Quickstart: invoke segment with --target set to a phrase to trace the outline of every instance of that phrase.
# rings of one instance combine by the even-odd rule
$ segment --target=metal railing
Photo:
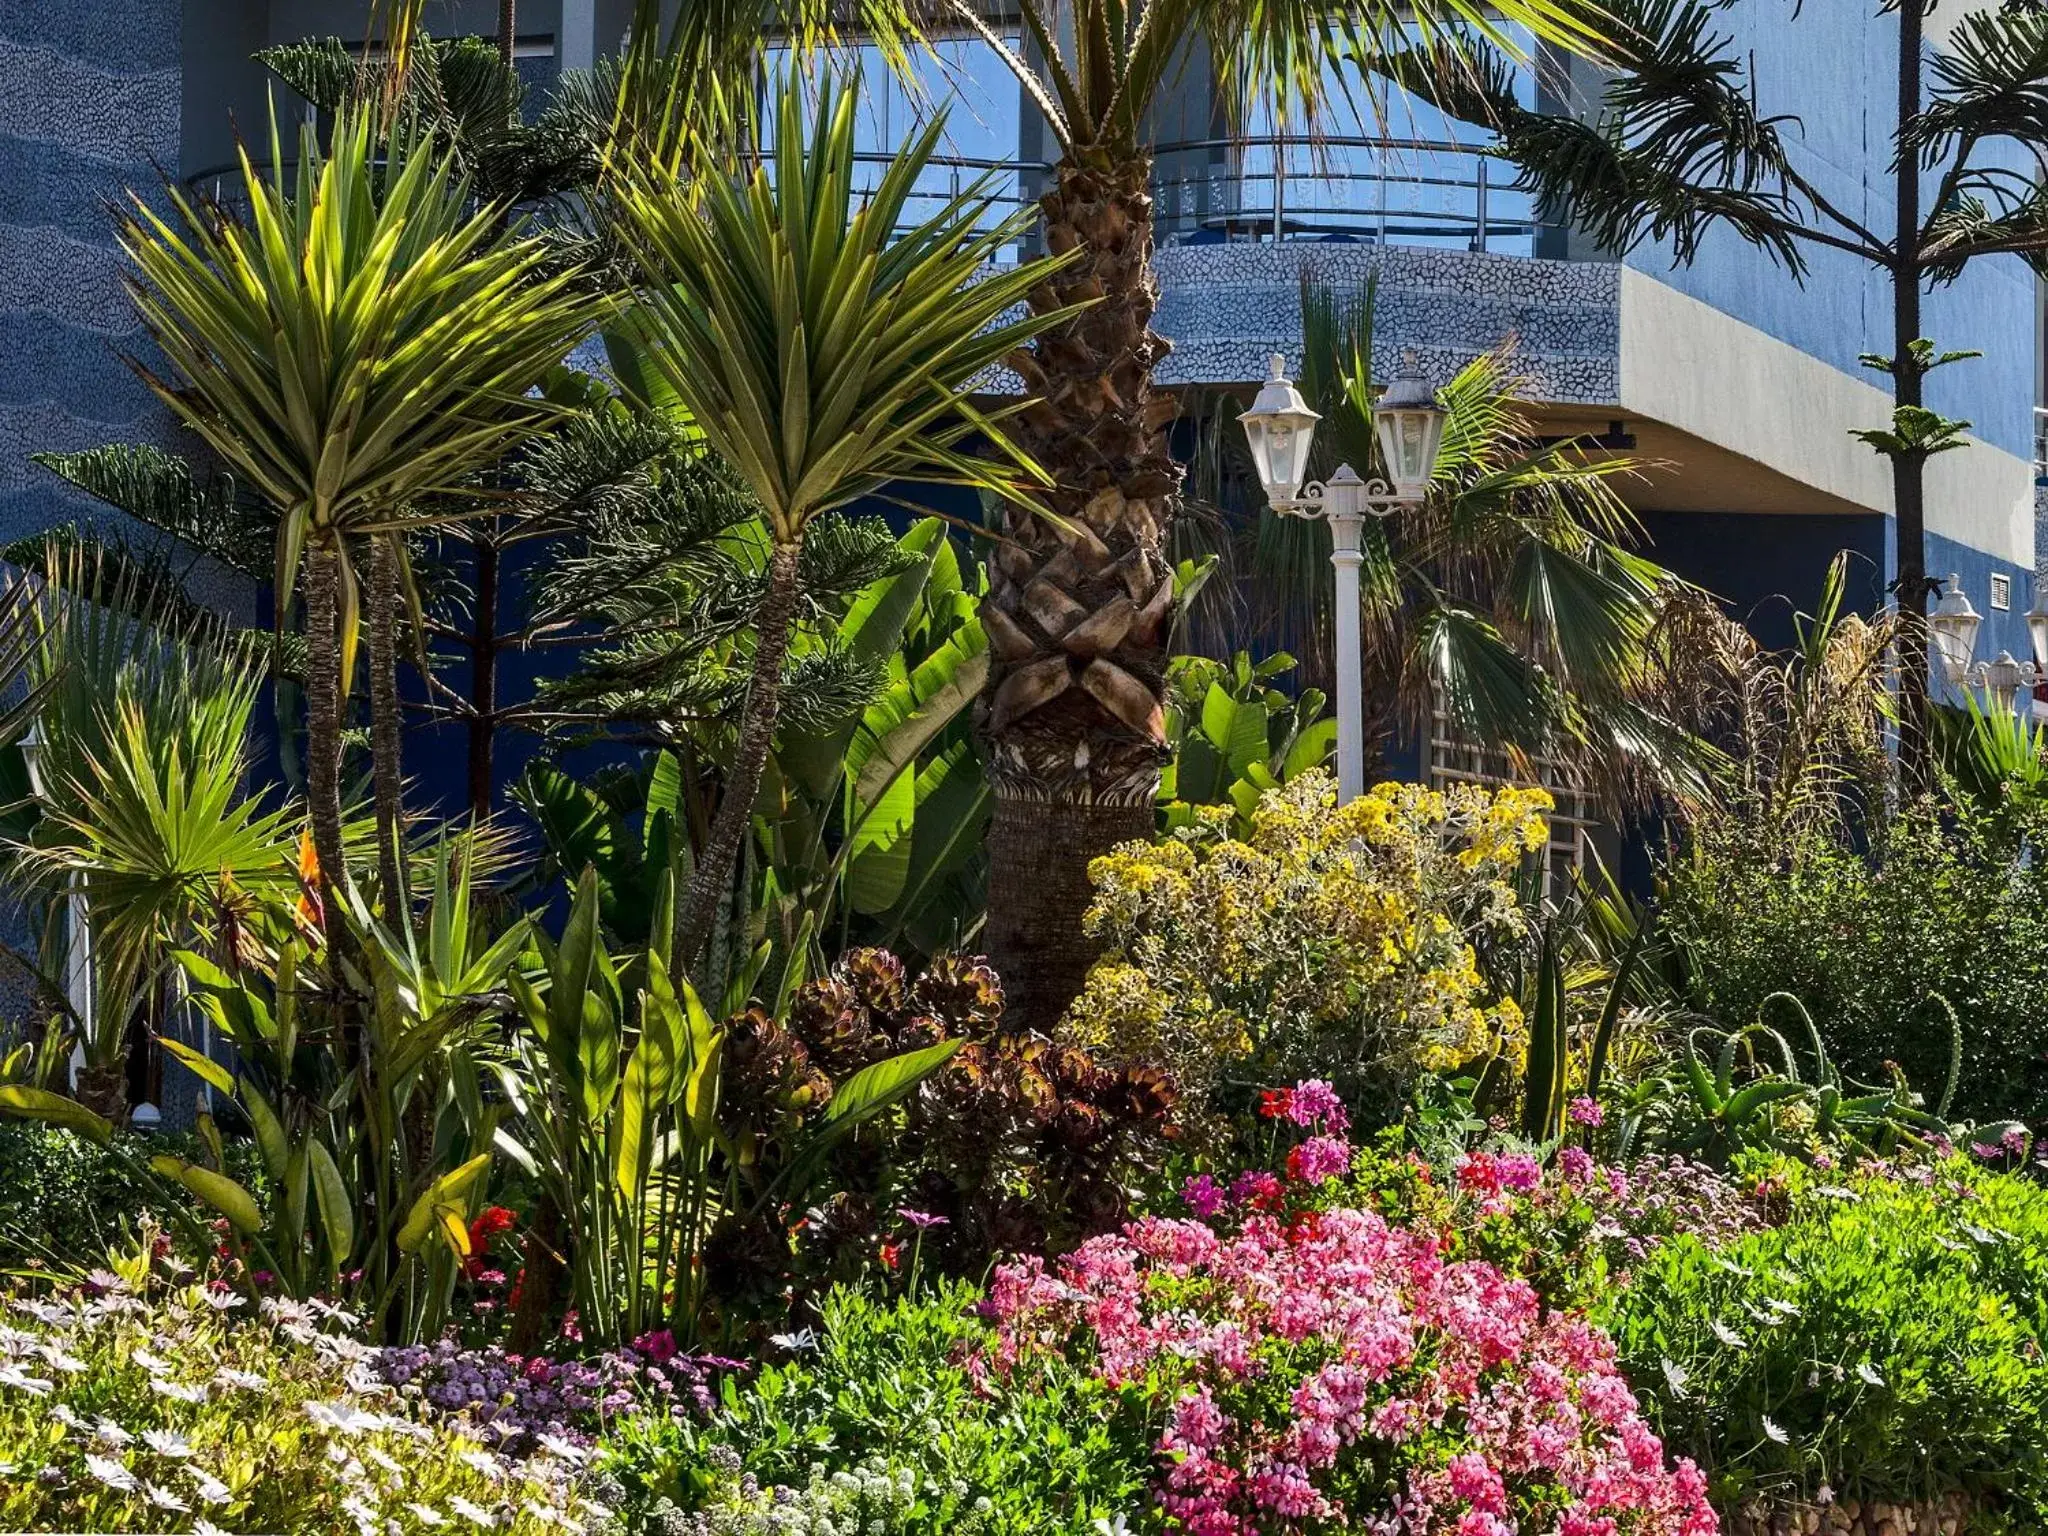
[[[1162,244],[1319,240],[1446,246],[1527,254],[1537,226],[1526,197],[1480,145],[1425,139],[1326,136],[1312,141],[1282,134],[1165,142],[1154,146],[1152,183],[1157,239]],[[1053,167],[1042,161],[938,155],[929,162],[911,194],[904,216],[914,222],[983,181],[991,223],[1032,203],[1048,183]],[[186,187],[232,211],[243,208],[239,166],[210,167],[185,178]],[[871,187],[893,157],[884,151],[862,151],[855,156]],[[1035,231],[1004,254],[1012,260],[1030,253]]]

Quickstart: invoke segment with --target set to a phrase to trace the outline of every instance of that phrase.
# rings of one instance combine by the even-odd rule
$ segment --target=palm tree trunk
[[[1907,790],[1916,793],[1933,788],[1929,742],[1929,670],[1927,604],[1934,587],[1926,572],[1924,487],[1926,459],[1925,454],[1893,454],[1895,565],[1895,593],[1901,621],[1898,639],[1900,712],[1899,749]],[[1921,336],[1920,163],[1915,154],[1901,154],[1895,173],[1896,220],[1892,279],[1894,307],[1893,377],[1895,406],[1917,406],[1923,404],[1923,371],[1912,356],[1912,344]],[[1924,21],[1919,3],[1899,7],[1898,72],[1898,122],[1904,125],[1920,113]]]
[[[107,1065],[86,1064],[77,1070],[74,1087],[74,1097],[81,1105],[117,1125],[126,1125],[129,1112],[126,1059],[117,1059],[114,1063]]]
[[[500,553],[493,516],[492,525],[476,539],[476,596],[471,642],[471,706],[467,742],[467,789],[471,819],[479,824],[491,814],[494,795],[494,736],[496,725],[497,667],[501,642],[498,627]]]
[[[1032,396],[1016,434],[1057,482],[1047,498],[1059,521],[1008,508],[983,610],[994,665],[980,715],[996,808],[991,833],[987,948],[1006,988],[1006,1015],[1028,1028],[1049,1028],[1075,996],[1094,956],[1081,930],[1091,860],[1123,841],[1150,836],[1165,745],[1165,666],[1174,606],[1172,575],[1165,548],[1180,477],[1164,432],[1177,410],[1171,397],[1153,394],[1152,372],[1170,346],[1149,327],[1156,302],[1148,157],[1135,155],[1098,170],[1064,162],[1041,203],[1048,249],[1085,253],[1030,295],[1037,313],[1091,298],[1100,302],[1036,340],[1031,355],[1012,359]]]
[[[386,922],[398,922],[409,909],[403,871],[402,722],[397,673],[398,607],[401,600],[397,558],[389,536],[379,535],[370,539],[369,568],[372,613],[370,626],[372,775],[378,835],[378,864],[381,900]]]
[[[304,590],[307,660],[305,687],[307,710],[306,773],[309,820],[319,864],[318,892],[329,934],[337,932],[341,920],[335,893],[346,878],[343,849],[340,789],[341,729],[339,678],[340,649],[336,623],[340,573],[338,548],[331,544],[309,542],[304,556]]]
[[[768,566],[768,587],[756,616],[756,637],[753,668],[742,716],[734,759],[723,786],[719,806],[701,850],[679,922],[673,962],[680,969],[693,965],[711,932],[719,906],[725,900],[743,838],[747,831],[776,728],[782,672],[797,604],[801,538],[774,546]]]

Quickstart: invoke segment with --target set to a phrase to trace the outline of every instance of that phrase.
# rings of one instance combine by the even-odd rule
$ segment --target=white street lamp
[[[1347,802],[1364,792],[1364,770],[1360,566],[1360,537],[1365,516],[1384,517],[1423,500],[1434,467],[1447,413],[1419,369],[1413,351],[1404,354],[1402,371],[1374,405],[1374,429],[1390,479],[1367,481],[1347,464],[1339,466],[1325,482],[1303,484],[1319,414],[1310,409],[1285,372],[1285,358],[1276,353],[1269,358],[1269,376],[1250,408],[1240,416],[1257,474],[1272,509],[1286,515],[1324,518],[1330,526],[1335,577],[1335,632],[1339,799]]]
[[[1952,684],[1963,682],[1970,664],[1982,619],[1963,591],[1959,575],[1953,573],[1948,577],[1947,588],[1927,621],[1944,677]]]
[[[2009,714],[2019,710],[2020,699],[2048,676],[2048,671],[2033,661],[2021,662],[2004,649],[1989,662],[1973,662],[1972,657],[1983,619],[1970,602],[1957,575],[1950,574],[1946,589],[1928,622],[1943,675],[1950,684],[1984,692],[1987,703]],[[2037,657],[2043,654],[2048,636],[2048,610],[2044,610],[2042,597],[2037,596],[2034,609],[2026,615]]]

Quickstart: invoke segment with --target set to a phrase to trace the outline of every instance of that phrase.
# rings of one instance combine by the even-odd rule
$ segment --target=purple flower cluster
[[[422,1402],[438,1416],[463,1417],[505,1454],[524,1455],[536,1448],[543,1434],[585,1445],[595,1438],[607,1419],[630,1411],[666,1411],[678,1418],[708,1412],[713,1401],[709,1363],[654,1344],[666,1334],[637,1341],[632,1349],[605,1353],[588,1359],[556,1361],[540,1355],[522,1356],[498,1348],[466,1349],[450,1338],[434,1344],[391,1347],[377,1351],[374,1365],[381,1380]]]

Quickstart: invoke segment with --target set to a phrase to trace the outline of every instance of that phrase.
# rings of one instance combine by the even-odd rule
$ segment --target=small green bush
[[[2048,1118],[2048,1030],[2039,1001],[2048,989],[2048,865],[2005,825],[1966,803],[1904,814],[1862,842],[1835,827],[1786,831],[1733,819],[1699,828],[1662,873],[1659,932],[1683,953],[1682,1000],[1728,1029],[1751,1022],[1772,992],[1790,992],[1809,1010],[1842,1071],[1867,1083],[1888,1084],[1890,1060],[1932,1101],[1950,1070],[1950,1030],[1930,995],[1938,994],[1954,1007],[1963,1035],[1962,1075],[1952,1114],[1965,1122]]]
[[[1838,1496],[1906,1503],[1960,1490],[1986,1504],[1983,1530],[2039,1531],[2048,1513],[2048,1195],[2032,1182],[1949,1161],[1918,1178],[1872,1171],[1841,1179],[1785,1163],[1763,1175],[1790,1201],[1783,1224],[1746,1234],[1714,1251],[1689,1236],[1664,1243],[1608,1303],[1608,1324],[1633,1382],[1654,1399],[1653,1416],[1674,1454],[1692,1457],[1711,1475],[1720,1496]]]
[[[57,1267],[94,1263],[111,1249],[128,1245],[160,1196],[106,1150],[68,1131],[0,1116],[0,1265],[40,1264]],[[161,1152],[194,1162],[207,1161],[197,1138],[189,1134],[121,1134],[121,1143],[139,1162]],[[261,1195],[262,1179],[249,1143],[227,1143],[228,1173]],[[189,1208],[203,1221],[211,1221],[215,1213],[193,1200]],[[171,1213],[156,1209],[158,1219]]]
[[[884,1530],[926,1536],[970,1530],[990,1536],[1064,1536],[1127,1513],[1143,1502],[1152,1458],[1144,1435],[1118,1432],[1112,1397],[1076,1374],[1047,1373],[1029,1393],[1001,1392],[974,1363],[993,1335],[975,1313],[978,1291],[950,1284],[891,1305],[842,1289],[826,1298],[822,1330],[793,1341],[794,1359],[763,1367],[751,1382],[727,1381],[723,1403],[707,1425],[632,1418],[617,1425],[599,1473],[625,1487],[631,1525],[654,1532],[746,1531],[756,1502],[735,1487],[749,1478],[755,1490],[790,1489],[781,1502],[828,1508],[834,1498],[879,1498],[846,1485],[890,1481]]]

